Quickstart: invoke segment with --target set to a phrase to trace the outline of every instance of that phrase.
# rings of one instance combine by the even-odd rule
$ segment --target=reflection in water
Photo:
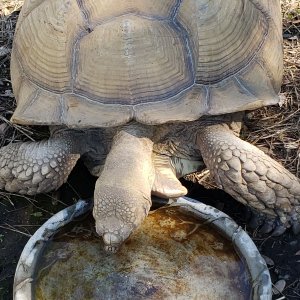
[[[95,234],[93,217],[71,223],[49,243],[41,259],[36,280],[36,300],[73,299],[161,299],[228,299],[235,300],[250,299],[250,289],[249,276],[243,263],[235,252],[231,243],[203,222],[179,207],[169,207],[160,209],[149,215],[145,222],[130,238],[116,254],[108,254],[103,251],[103,243]]]

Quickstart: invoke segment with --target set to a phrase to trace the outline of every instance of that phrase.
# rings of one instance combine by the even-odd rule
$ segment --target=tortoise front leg
[[[14,143],[6,146],[0,149],[0,189],[4,189],[9,192],[32,195],[44,192],[48,192],[57,189],[65,182],[80,156],[79,152],[75,148],[76,143],[73,137],[64,135],[65,136],[55,137],[38,142],[34,142]]]
[[[291,223],[295,230],[299,230],[300,214],[300,181],[285,168],[256,147],[242,140],[233,134],[226,124],[220,124],[203,127],[197,136],[197,144],[200,149],[204,161],[218,185],[237,200],[257,210],[270,215],[274,218],[278,216],[285,227],[289,227]]]

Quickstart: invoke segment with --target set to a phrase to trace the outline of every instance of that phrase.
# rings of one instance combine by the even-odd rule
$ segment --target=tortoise
[[[282,77],[282,43],[280,5],[279,0],[141,0],[121,1],[95,0],[26,0],[17,23],[11,58],[11,73],[13,90],[18,104],[11,120],[16,124],[50,125],[51,136],[48,140],[9,144],[1,149],[0,189],[30,195],[58,189],[67,179],[77,160],[82,157],[90,171],[98,177],[95,187],[93,212],[97,233],[102,236],[107,251],[116,251],[148,214],[151,204],[151,194],[166,198],[175,198],[188,193],[177,178],[192,172],[207,167],[218,186],[239,201],[266,215],[265,232],[279,234],[292,225],[295,232],[299,231],[300,211],[300,181],[281,165],[256,147],[240,139],[239,134],[245,111],[279,103],[279,93]]]

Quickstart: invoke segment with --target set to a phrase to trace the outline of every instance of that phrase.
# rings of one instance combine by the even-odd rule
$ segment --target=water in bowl
[[[35,295],[37,300],[98,299],[200,299],[228,299],[235,300],[250,299],[251,288],[250,281],[250,276],[245,265],[235,251],[232,243],[223,237],[205,221],[200,219],[184,209],[179,207],[168,207],[159,209],[150,214],[144,223],[130,238],[116,254],[108,254],[103,251],[103,243],[95,233],[94,222],[91,216],[73,222],[54,236],[53,240],[49,242],[40,258],[35,280]]]

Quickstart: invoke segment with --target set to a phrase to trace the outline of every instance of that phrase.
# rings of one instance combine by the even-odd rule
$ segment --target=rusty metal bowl
[[[14,288],[14,300],[71,299],[214,299],[257,299],[266,300],[272,298],[270,274],[264,261],[252,240],[243,229],[236,224],[230,217],[216,209],[186,197],[181,197],[171,204],[151,212],[142,225],[125,243],[117,254],[107,254],[103,249],[102,241],[96,236],[92,219],[77,219],[89,211],[92,203],[81,201],[55,215],[39,228],[26,245],[21,255],[15,275]]]

